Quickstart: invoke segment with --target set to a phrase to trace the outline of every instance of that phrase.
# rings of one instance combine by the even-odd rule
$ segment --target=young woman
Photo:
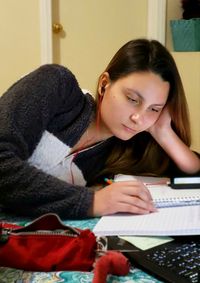
[[[85,218],[119,212],[140,213],[148,213],[155,210],[151,197],[146,187],[140,181],[130,181],[114,183],[97,189],[92,185],[103,184],[104,176],[108,177],[118,173],[141,175],[169,176],[179,174],[196,174],[200,168],[199,156],[190,150],[190,131],[186,101],[180,77],[173,59],[169,52],[158,42],[154,40],[139,39],[128,42],[115,55],[99,79],[96,102],[90,94],[83,94],[73,74],[63,66],[55,65],[44,65],[18,81],[0,98],[0,198],[1,210],[5,212],[28,216],[36,216],[49,212],[54,212],[65,218]]]

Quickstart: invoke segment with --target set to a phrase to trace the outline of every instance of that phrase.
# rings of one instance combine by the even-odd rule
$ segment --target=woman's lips
[[[131,133],[134,133],[135,135],[136,131],[136,130],[133,129],[124,125],[122,126],[126,129],[125,130]]]

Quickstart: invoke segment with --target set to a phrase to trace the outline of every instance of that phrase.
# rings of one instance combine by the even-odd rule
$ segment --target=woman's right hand
[[[141,181],[137,180],[133,180],[129,181],[123,181],[115,182],[95,192],[94,197],[93,208],[91,213],[93,217],[119,213],[117,212],[126,213],[141,214],[145,214],[156,211],[156,209],[153,204],[151,195],[147,188]]]

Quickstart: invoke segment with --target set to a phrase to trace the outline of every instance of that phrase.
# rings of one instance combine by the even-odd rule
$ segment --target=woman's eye
[[[155,112],[160,112],[162,110],[160,109],[152,108],[152,111]]]
[[[138,104],[138,100],[134,99],[133,98],[128,96],[128,98],[127,96],[128,100],[136,104]]]

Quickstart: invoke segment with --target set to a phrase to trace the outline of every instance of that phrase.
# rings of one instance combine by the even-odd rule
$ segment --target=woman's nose
[[[132,121],[136,124],[140,124],[141,120],[142,113],[138,112],[136,112],[130,115],[132,116],[130,117]]]

